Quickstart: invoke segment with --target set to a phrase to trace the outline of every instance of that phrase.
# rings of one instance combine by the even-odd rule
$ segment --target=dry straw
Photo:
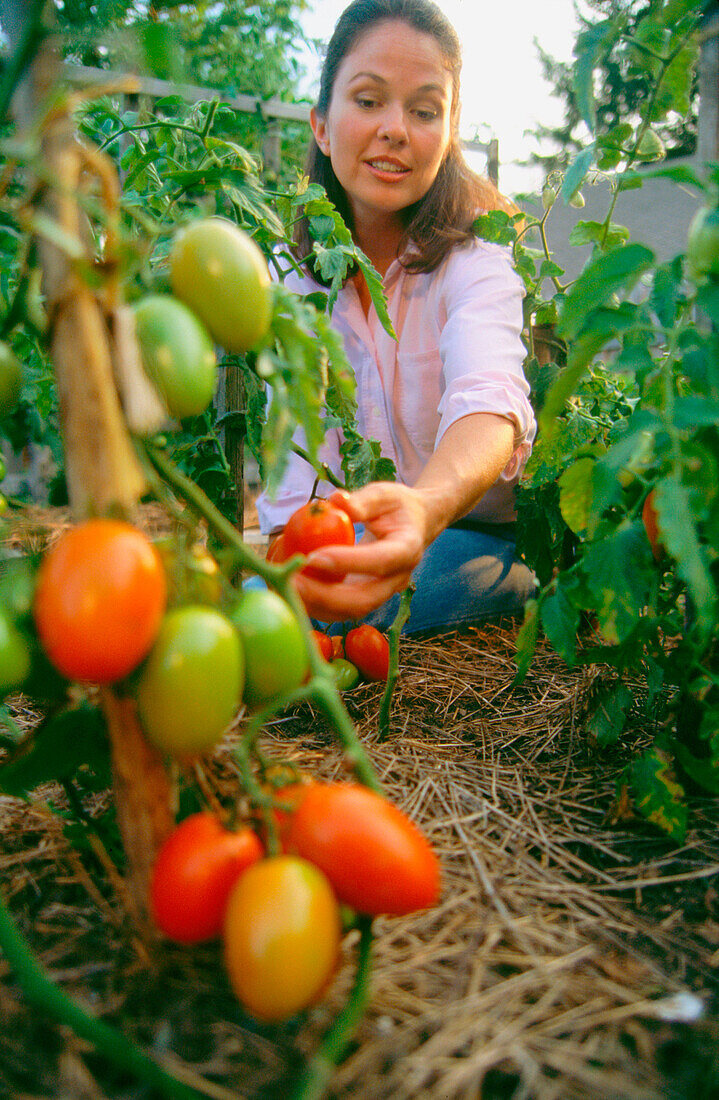
[[[589,745],[582,726],[586,701],[603,668],[568,670],[549,649],[541,649],[524,685],[513,689],[516,625],[508,621],[433,640],[403,641],[391,737],[379,744],[374,729],[382,689],[367,684],[344,697],[387,791],[427,832],[443,861],[444,889],[440,906],[412,917],[377,920],[371,1003],[349,1055],[333,1076],[330,1095],[368,1100],[512,1098],[650,1098],[719,1096],[719,1031],[715,1014],[719,967],[719,800],[693,797],[687,842],[679,849],[640,823],[607,824],[616,780],[630,754],[655,735],[638,710],[630,738],[602,754]],[[29,805],[0,797],[0,880],[11,909],[54,978],[86,1005],[160,1056],[184,1079],[219,1097],[286,1097],[305,1056],[311,1054],[346,994],[353,976],[353,933],[346,939],[346,961],[325,1001],[302,1019],[277,1030],[259,1027],[242,1015],[227,988],[216,946],[190,950],[163,945],[148,950],[136,941],[125,916],[111,837],[90,827],[108,801],[105,793],[86,799],[85,843],[70,842],[54,809],[67,805],[59,788],[43,788]],[[76,1041],[29,1012],[0,959],[0,1097],[139,1097]],[[342,756],[321,720],[305,707],[281,716],[265,733],[264,751],[320,775],[344,775]],[[237,800],[237,780],[230,755],[221,750],[198,771],[205,794],[225,806]],[[38,719],[18,698],[18,719],[29,726]]]

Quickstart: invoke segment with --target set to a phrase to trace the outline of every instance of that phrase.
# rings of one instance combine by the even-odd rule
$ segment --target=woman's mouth
[[[396,180],[406,177],[410,171],[408,167],[399,162],[384,158],[375,158],[365,162],[375,176],[383,179]]]

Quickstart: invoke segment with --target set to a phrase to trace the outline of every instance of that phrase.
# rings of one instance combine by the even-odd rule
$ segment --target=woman
[[[355,241],[381,273],[397,343],[382,329],[361,273],[346,281],[332,313],[357,377],[359,429],[379,442],[398,470],[397,483],[372,483],[358,491],[330,496],[365,532],[355,548],[326,548],[311,555],[313,567],[349,573],[339,584],[297,575],[296,584],[311,616],[326,622],[363,619],[386,629],[395,614],[399,594],[413,578],[417,586],[407,632],[448,627],[519,608],[534,588],[533,576],[514,556],[512,488],[528,455],[535,427],[522,368],[522,287],[506,250],[476,239],[470,228],[479,211],[506,205],[496,191],[466,168],[458,141],[460,47],[455,31],[431,0],[354,0],[341,16],[327,50],[318,102],[310,115],[314,139],[308,171],[311,179],[322,183],[349,226]],[[263,532],[277,534],[293,511],[309,498],[315,474],[307,464],[295,456],[274,500],[262,493],[257,506]],[[286,283],[303,294],[318,289],[319,278],[309,272],[303,279],[290,272]],[[339,471],[339,435],[329,432],[322,458]],[[306,225],[300,228],[299,255],[312,253]],[[321,484],[318,495],[331,495],[331,486]]]

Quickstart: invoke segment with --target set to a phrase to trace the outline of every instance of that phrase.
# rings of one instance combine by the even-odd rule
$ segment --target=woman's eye
[[[438,116],[438,112],[436,110],[427,108],[417,108],[415,111],[416,116],[422,121],[427,121],[427,122],[435,120]]]
[[[358,106],[364,109],[370,109],[375,106],[376,100],[370,97],[366,96],[360,96],[355,100]]]

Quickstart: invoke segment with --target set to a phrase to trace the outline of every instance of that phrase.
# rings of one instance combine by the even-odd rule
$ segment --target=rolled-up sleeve
[[[441,328],[439,347],[443,368],[443,390],[438,409],[440,420],[436,440],[437,444],[452,423],[472,413],[488,412],[504,416],[514,423],[516,450],[503,477],[514,478],[528,456],[536,430],[535,419],[529,397],[529,387],[523,372],[523,363],[526,353],[522,340],[524,287],[513,266],[508,249],[477,241],[474,248],[456,250],[451,257],[443,284],[441,308],[447,318]]]

